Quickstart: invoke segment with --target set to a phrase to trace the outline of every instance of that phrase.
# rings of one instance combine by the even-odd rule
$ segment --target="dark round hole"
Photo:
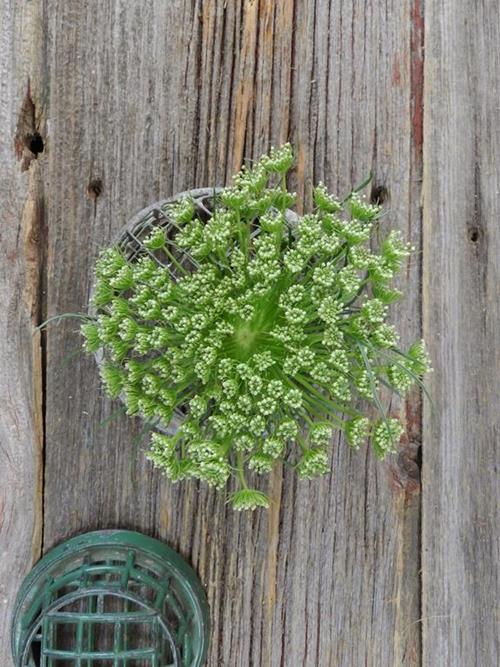
[[[36,156],[44,150],[44,144],[43,140],[41,136],[38,132],[34,132],[36,133],[31,134],[26,137],[26,144],[30,151]]]
[[[478,242],[480,236],[480,232],[478,228],[476,227],[471,227],[469,230],[468,235],[471,242],[476,243]]]
[[[379,185],[377,186],[373,186],[370,195],[370,202],[374,205],[380,205],[384,203],[388,196],[388,192],[387,188],[383,185]]]
[[[87,194],[90,198],[95,199],[101,195],[103,187],[102,179],[96,178],[90,181],[87,187]]]

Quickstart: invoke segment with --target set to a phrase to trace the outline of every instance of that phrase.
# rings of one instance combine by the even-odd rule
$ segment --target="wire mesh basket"
[[[198,268],[198,262],[187,252],[176,245],[173,241],[180,228],[168,213],[174,206],[188,197],[193,203],[195,209],[194,216],[205,222],[209,220],[218,206],[223,206],[218,200],[221,187],[194,189],[182,192],[168,199],[159,201],[139,211],[121,231],[115,240],[113,245],[121,250],[130,262],[136,262],[142,257],[149,257],[162,266],[166,268],[174,281],[179,278],[179,266],[184,271],[190,272]],[[151,250],[144,245],[144,241],[157,227],[164,228],[168,255],[162,250]],[[155,423],[154,428],[170,435],[175,433],[185,417],[185,413],[180,409],[176,409],[169,424]],[[286,222],[290,233],[292,233],[298,217],[292,210],[286,210],[285,215]],[[106,360],[104,351],[100,350],[94,355],[99,366]],[[259,224],[255,224],[251,234],[252,238],[258,235],[260,230]],[[95,308],[91,306],[89,314],[94,316],[98,313]]]
[[[12,623],[12,653],[16,667],[181,667],[199,667],[204,664],[208,646],[209,628],[209,610],[204,591],[194,572],[178,554],[162,543],[138,533],[127,531],[97,531],[73,538],[52,550],[38,563],[24,581],[17,598]]]

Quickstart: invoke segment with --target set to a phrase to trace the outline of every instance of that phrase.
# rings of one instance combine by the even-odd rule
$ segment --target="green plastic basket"
[[[16,667],[201,667],[205,662],[209,636],[209,609],[204,591],[194,572],[178,554],[159,541],[135,532],[114,530],[92,532],[73,538],[50,551],[34,568],[24,581],[17,597],[12,624],[12,652]]]

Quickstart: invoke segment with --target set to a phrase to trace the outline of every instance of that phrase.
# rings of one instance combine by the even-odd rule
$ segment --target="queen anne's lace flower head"
[[[277,148],[235,176],[233,185],[215,196],[213,212],[207,221],[198,217],[195,202],[187,197],[168,209],[174,235],[157,226],[144,240],[144,252],[132,260],[115,247],[102,252],[96,265],[93,301],[97,316],[82,325],[86,351],[105,353],[100,375],[110,396],[123,398],[129,414],[167,425],[174,413],[185,415],[175,435],[153,434],[149,457],[173,482],[193,477],[222,490],[233,476],[238,489],[229,497],[235,510],[269,507],[263,492],[248,487],[247,474],[257,481],[281,460],[293,465],[301,478],[307,479],[326,473],[330,468],[330,444],[334,430],[341,429],[354,450],[370,439],[378,457],[394,451],[402,431],[399,421],[382,413],[373,423],[370,405],[381,410],[382,389],[404,394],[429,368],[423,341],[418,341],[405,353],[397,348],[397,332],[387,321],[388,307],[400,294],[389,284],[412,250],[396,230],[389,233],[376,253],[369,243],[381,211],[355,191],[342,200],[330,194],[322,183],[313,191],[314,209],[292,222],[287,210],[297,197],[286,189],[286,174],[294,162],[290,145]],[[179,259],[183,252],[191,258],[188,271]]]

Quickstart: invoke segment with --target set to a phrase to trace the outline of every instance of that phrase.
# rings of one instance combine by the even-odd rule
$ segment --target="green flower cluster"
[[[122,396],[130,415],[140,414],[148,420],[166,425],[179,410],[186,416],[173,436],[154,432],[149,458],[174,481],[194,477],[222,490],[233,475],[239,489],[230,497],[235,510],[268,506],[267,495],[248,486],[247,473],[268,474],[279,460],[289,462],[301,478],[312,478],[329,471],[329,448],[334,429],[343,430],[350,445],[356,450],[369,438],[378,457],[394,451],[403,429],[396,419],[386,417],[380,398],[381,385],[402,395],[428,370],[428,360],[422,340],[403,353],[397,348],[398,334],[387,321],[387,306],[401,295],[389,285],[411,251],[396,231],[391,232],[375,253],[368,245],[380,211],[355,191],[341,201],[330,195],[321,183],[314,191],[314,209],[304,216],[292,216],[288,211],[296,199],[286,188],[286,175],[294,160],[289,144],[262,157],[252,168],[243,168],[232,184],[215,195],[212,216],[205,221],[197,215],[195,203],[188,198],[171,207],[168,214],[177,232],[172,240],[159,226],[144,240],[145,252],[131,262],[117,247],[104,250],[97,263],[93,302],[98,315],[82,326],[88,352],[103,350],[102,378],[111,397]],[[179,259],[183,252],[192,259],[189,271]],[[378,419],[370,419],[369,403],[378,408]]]

